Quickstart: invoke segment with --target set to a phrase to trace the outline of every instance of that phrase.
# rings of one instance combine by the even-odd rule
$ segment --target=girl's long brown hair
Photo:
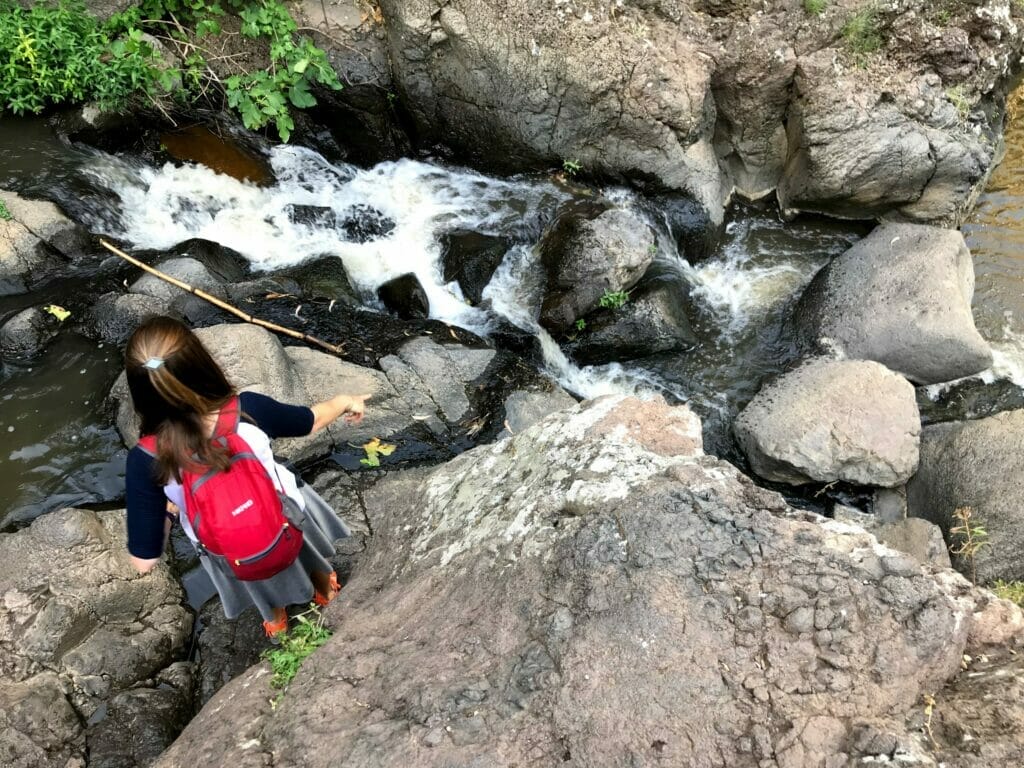
[[[140,434],[157,436],[156,480],[164,485],[172,479],[180,482],[182,470],[196,471],[211,468],[224,471],[229,466],[227,451],[211,442],[204,418],[224,406],[236,393],[220,368],[194,333],[180,321],[163,315],[144,321],[130,337],[126,351],[126,375],[134,406],[141,419]],[[156,367],[146,367],[149,360],[164,361]]]

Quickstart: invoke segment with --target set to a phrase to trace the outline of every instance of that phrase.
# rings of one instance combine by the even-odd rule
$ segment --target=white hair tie
[[[144,366],[152,370],[157,370],[165,363],[164,359],[156,357],[150,357],[144,364]]]

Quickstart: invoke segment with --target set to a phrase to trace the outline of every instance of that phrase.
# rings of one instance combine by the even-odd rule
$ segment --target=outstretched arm
[[[369,393],[361,395],[338,395],[326,401],[318,403],[312,406],[314,421],[311,434],[322,429],[343,415],[346,421],[351,424],[359,423],[362,419],[365,411],[365,401],[370,397]]]

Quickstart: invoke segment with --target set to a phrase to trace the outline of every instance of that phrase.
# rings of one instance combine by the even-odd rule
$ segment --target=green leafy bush
[[[87,13],[81,0],[63,0],[54,8],[40,3],[27,10],[12,4],[0,12],[0,55],[10,62],[0,69],[0,104],[16,113],[38,112],[52,104],[96,100],[105,108],[121,108],[135,95],[151,98],[156,90],[185,99],[205,98],[222,91],[228,106],[236,110],[249,130],[258,130],[272,124],[283,141],[288,141],[294,128],[291,108],[309,108],[317,103],[310,89],[315,85],[337,90],[342,87],[324,52],[307,38],[297,38],[297,25],[281,0],[226,0],[226,7],[241,19],[241,35],[268,42],[269,68],[242,72],[220,79],[207,64],[201,39],[222,34],[221,21],[228,13],[218,0],[146,0],[103,24]],[[180,67],[164,65],[143,30],[174,49],[182,63]]]
[[[108,29],[86,11],[81,0],[62,0],[57,6],[51,7],[38,3],[27,10],[9,1],[0,12],[0,56],[5,63],[0,68],[0,104],[16,114],[37,113],[54,104],[95,100],[106,108],[120,108],[136,93],[147,95],[163,74],[156,65],[156,54],[139,29],[126,30],[122,36],[112,40]]]
[[[13,220],[13,216],[9,210],[4,200],[0,199],[0,220],[5,221],[9,221]]]

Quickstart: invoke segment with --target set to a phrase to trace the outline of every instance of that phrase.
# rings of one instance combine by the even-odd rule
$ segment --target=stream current
[[[115,155],[59,142],[40,121],[5,121],[0,126],[0,186],[54,199],[95,233],[113,236],[137,248],[165,250],[192,238],[204,238],[240,252],[255,269],[272,273],[324,255],[335,257],[370,308],[377,309],[374,289],[394,276],[414,272],[427,292],[432,317],[486,336],[504,320],[539,337],[546,373],[581,398],[614,392],[655,393],[690,402],[705,421],[706,450],[739,461],[727,428],[736,412],[754,395],[764,377],[784,370],[798,355],[783,323],[793,302],[817,270],[868,231],[866,224],[807,217],[783,223],[772,206],[733,205],[720,244],[710,256],[693,264],[679,251],[666,223],[657,213],[645,214],[658,233],[658,269],[688,284],[690,317],[700,344],[688,352],[624,363],[579,368],[537,324],[543,274],[534,247],[559,204],[582,192],[544,177],[493,178],[465,169],[405,159],[364,169],[328,161],[310,149],[278,145],[267,150],[275,181],[260,187],[191,163],[150,164],[132,155]],[[87,340],[69,329],[32,363],[3,362],[0,366],[0,520],[8,524],[65,504],[118,498],[124,452],[102,403],[120,365],[120,351]],[[1024,374],[1024,125],[1014,119],[1007,128],[1007,153],[964,231],[975,257],[975,319],[996,354],[993,368],[973,380],[919,392],[925,420],[971,417],[1022,403]],[[456,283],[445,284],[442,274],[442,236],[464,229],[504,238],[512,243],[477,307],[468,306]],[[74,310],[87,298],[118,287],[109,265],[59,280],[26,296],[0,298],[0,318],[23,306],[62,301]],[[396,224],[386,235],[364,243],[352,242],[337,228],[315,220],[301,223],[288,214],[289,206],[331,208],[339,220],[373,209]],[[649,211],[637,194],[622,188],[601,191],[618,205]]]

